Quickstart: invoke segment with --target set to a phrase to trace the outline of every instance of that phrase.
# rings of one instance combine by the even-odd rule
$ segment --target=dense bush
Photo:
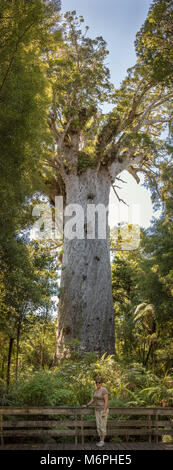
[[[25,380],[21,380],[11,391],[12,397],[13,402],[17,405],[22,406],[26,405],[31,406],[63,406],[64,404],[69,405],[76,405],[76,399],[75,395],[72,390],[70,390],[67,383],[63,379],[58,377],[58,374],[49,372],[40,371],[34,373]]]
[[[63,373],[63,377],[70,382],[70,388],[75,394],[80,405],[87,402],[92,396],[93,391],[95,387],[95,377],[99,375],[103,376],[107,387],[109,391],[109,406],[172,406],[173,402],[173,376],[169,375],[166,375],[162,378],[158,377],[140,364],[136,363],[131,363],[130,365],[118,363],[114,356],[107,356],[103,355],[101,359],[94,361],[89,364],[82,360],[77,363],[69,362],[63,366],[59,372]]]
[[[17,384],[12,386],[6,395],[4,385],[1,386],[1,394],[0,399],[2,405],[35,406],[79,406],[85,404],[91,399],[95,386],[95,379],[98,374],[104,376],[104,382],[109,392],[109,406],[173,406],[173,378],[171,375],[161,378],[152,373],[140,364],[136,363],[131,363],[130,365],[118,363],[113,356],[103,356],[98,360],[94,354],[86,355],[82,358],[74,360],[64,360],[60,366],[46,372],[42,370],[35,372],[29,372],[28,376],[20,378]]]

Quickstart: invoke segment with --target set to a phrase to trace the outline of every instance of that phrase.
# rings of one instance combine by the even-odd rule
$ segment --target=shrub
[[[36,372],[25,381],[20,381],[12,391],[13,399],[16,405],[23,406],[57,406],[72,405],[76,405],[76,399],[75,395],[72,390],[70,390],[67,382],[63,381],[64,380],[55,373],[49,372],[40,371]]]

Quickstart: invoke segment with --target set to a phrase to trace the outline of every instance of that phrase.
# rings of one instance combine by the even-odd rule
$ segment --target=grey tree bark
[[[98,351],[100,356],[104,353],[115,354],[114,308],[113,308],[111,275],[109,241],[108,232],[108,211],[109,197],[111,182],[109,174],[105,168],[98,171],[89,167],[82,175],[72,174],[66,177],[66,208],[70,204],[77,204],[81,207],[84,214],[84,237],[80,239],[76,238],[72,239],[68,239],[65,231],[60,294],[60,299],[58,315],[56,358],[60,359],[64,354],[68,355],[68,347],[69,343],[76,339],[85,351]],[[89,213],[92,208],[91,204],[95,205],[95,209],[99,209],[95,219],[95,228],[89,218]],[[107,209],[107,217],[105,218],[104,208]],[[65,222],[69,223],[69,217],[65,217]],[[78,220],[72,217],[73,220],[78,224]],[[95,229],[95,238],[94,236],[93,229]],[[96,207],[98,204],[103,206]],[[74,232],[76,228],[74,225]]]

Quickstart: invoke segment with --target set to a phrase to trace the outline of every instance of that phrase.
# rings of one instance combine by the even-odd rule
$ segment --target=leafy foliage
[[[150,8],[148,16],[143,26],[137,35],[136,44],[136,50],[140,57],[141,57],[144,64],[150,64],[154,78],[160,81],[167,79],[169,85],[172,81],[172,73],[173,47],[172,32],[173,10],[172,0],[154,0]]]
[[[170,134],[169,145],[166,141],[166,147],[169,151],[160,154],[160,159],[157,170],[156,177],[150,180],[149,187],[151,188],[153,201],[156,209],[160,208],[161,212],[160,217],[153,220],[151,227],[145,231],[141,231],[141,244],[139,250],[135,252],[124,253],[119,253],[116,257],[112,265],[113,293],[115,304],[115,313],[117,349],[117,354],[121,358],[134,357],[144,365],[160,374],[166,373],[172,368],[173,362],[172,335],[172,248],[172,195],[173,191],[172,182],[172,157],[171,136]]]
[[[70,405],[75,403],[75,395],[72,391],[68,389],[68,383],[63,380],[58,378],[56,374],[41,371],[37,372],[31,376],[24,382],[19,383],[12,393],[15,401],[17,405],[23,406],[27,405],[34,406],[57,406],[62,404],[62,402]]]
[[[42,323],[44,325],[42,333],[42,344],[41,348],[42,356],[41,362],[44,367],[45,334],[50,321],[53,304],[50,297],[54,294],[55,281],[57,277],[54,265],[56,258],[48,253],[46,248],[33,245],[27,246],[21,243],[17,243],[16,258],[9,259],[7,257],[3,265],[5,273],[2,277],[1,286],[1,316],[0,323],[1,337],[5,347],[1,354],[1,358],[3,366],[3,376],[7,369],[7,385],[9,385],[10,377],[10,372],[11,358],[6,348],[6,343],[13,341],[15,348],[16,369],[15,373],[17,381],[19,362],[19,357],[22,349],[20,344],[21,338],[29,333],[39,322],[39,331]],[[4,365],[8,354],[8,369]]]
[[[11,404],[30,406],[46,406],[83,405],[92,398],[95,387],[95,379],[98,373],[104,377],[104,381],[109,393],[109,406],[159,406],[166,405],[170,406],[172,403],[173,379],[172,375],[166,375],[161,379],[137,363],[131,363],[130,367],[124,364],[118,363],[115,358],[110,356],[101,358],[96,360],[90,356],[90,362],[87,357],[76,361],[64,361],[59,368],[60,369],[50,372],[40,371],[24,376],[17,386],[13,386],[9,395],[3,395],[3,389],[1,388],[2,395],[1,400],[9,400]]]
[[[0,57],[0,116],[1,128],[0,132],[1,146],[1,182],[0,187],[1,203],[0,217],[3,222],[3,230],[0,237],[6,238],[14,230],[16,217],[19,217],[19,212],[26,197],[34,192],[36,188],[41,190],[42,184],[40,177],[40,166],[44,153],[44,145],[52,142],[47,123],[47,116],[50,99],[48,84],[46,77],[46,67],[43,60],[43,54],[48,46],[47,42],[49,37],[49,45],[54,39],[51,32],[53,24],[57,23],[57,14],[53,19],[54,9],[50,1],[48,7],[45,1],[38,0],[29,2],[24,0],[13,1],[0,1],[1,24],[0,45],[1,52]]]

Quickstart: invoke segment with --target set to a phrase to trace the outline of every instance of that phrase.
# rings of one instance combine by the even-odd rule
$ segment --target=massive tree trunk
[[[69,175],[66,180],[66,209],[63,258],[57,331],[57,343],[56,358],[60,358],[68,353],[68,345],[75,340],[79,340],[80,344],[85,351],[97,351],[100,355],[104,353],[115,353],[114,311],[113,307],[109,244],[108,233],[108,210],[110,186],[110,179],[106,170],[102,170],[98,172],[94,169],[88,168],[86,172],[79,175]],[[76,229],[80,238],[69,239],[67,229],[70,218],[70,211],[67,218],[67,212],[69,209],[69,204],[78,204],[79,210],[80,220],[72,214],[70,225],[77,224],[74,227],[74,237]],[[95,205],[96,213],[95,228],[89,214],[95,207],[90,205]],[[104,216],[107,208],[107,217]],[[81,215],[84,214],[84,221]],[[98,204],[102,205],[97,208]]]

